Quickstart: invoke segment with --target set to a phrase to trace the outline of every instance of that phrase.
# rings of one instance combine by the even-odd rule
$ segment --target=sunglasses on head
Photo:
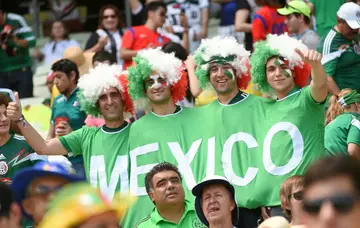
[[[350,212],[353,208],[356,202],[359,198],[351,194],[340,194],[342,195],[338,195],[312,200],[303,200],[303,207],[304,211],[308,213],[313,215],[317,215],[320,211],[325,202],[329,202],[332,206],[338,213],[343,214]]]
[[[303,191],[297,191],[299,192],[292,193],[289,197],[289,199],[292,197],[296,200],[300,201],[303,200]]]
[[[104,14],[103,19],[113,18],[112,19],[116,18],[116,15],[105,15]]]

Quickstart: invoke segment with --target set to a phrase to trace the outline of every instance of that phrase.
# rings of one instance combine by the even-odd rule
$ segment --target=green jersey
[[[156,206],[153,210],[150,215],[141,220],[138,224],[135,225],[135,228],[204,228],[206,227],[199,219],[194,208],[194,204],[189,202],[190,201],[185,200],[185,208],[182,216],[180,220],[177,224],[172,222],[168,221],[161,216],[156,208]]]
[[[349,40],[345,38],[338,32],[334,29],[331,29],[326,36],[322,38],[318,47],[318,51],[324,55],[322,61],[327,75],[332,77],[338,86],[340,90],[345,88],[349,88],[354,89],[360,92],[360,78],[359,74],[360,70],[360,47],[358,43],[358,38],[355,40]],[[339,50],[339,48],[344,45],[348,45],[347,49]]]
[[[67,150],[75,155],[83,155],[84,160],[84,164],[87,180],[95,187],[99,187],[104,194],[112,201],[115,192],[119,191],[128,192],[129,183],[128,182],[128,141],[129,125],[126,121],[120,128],[112,129],[107,128],[105,125],[100,128],[92,127],[84,127],[67,135],[59,137],[60,141]]]
[[[11,179],[19,170],[23,168],[32,166],[36,161],[41,160],[46,160],[48,156],[43,156],[37,155],[34,151],[26,141],[24,137],[12,134],[10,138],[4,145],[0,146],[0,181],[6,181]]]
[[[8,72],[12,71],[19,70],[25,67],[29,67],[32,65],[31,58],[29,52],[29,48],[35,47],[36,39],[32,31],[31,27],[29,27],[25,20],[22,16],[16,14],[10,13],[5,13],[5,25],[10,25],[12,28],[13,33],[18,39],[22,39],[28,41],[28,47],[25,48],[21,47],[17,47],[16,44],[11,41],[8,45],[16,48],[16,56],[8,56],[3,49],[0,49],[0,66],[1,64],[0,72]],[[4,25],[0,25],[0,31],[3,31]]]
[[[360,146],[360,121],[355,117],[353,113],[343,113],[337,117],[325,127],[325,145],[326,153],[333,156],[341,154],[348,155],[348,150],[347,148],[349,143],[354,143]]]
[[[81,127],[85,125],[86,113],[82,111],[78,100],[77,95],[79,88],[76,88],[70,95],[68,98],[61,94],[57,96],[54,100],[52,107],[51,120],[52,125],[56,126],[57,119],[66,118],[68,123],[73,131],[80,129]],[[69,160],[73,163],[77,163],[84,162],[81,155],[73,157],[70,153]]]
[[[346,0],[332,0],[330,5],[328,1],[324,0],[310,0],[308,1],[314,5],[315,16],[316,18],[316,31],[319,35],[321,38],[325,37],[327,33],[331,28],[335,26],[337,22],[336,17],[338,9],[339,11],[340,6],[346,2]]]

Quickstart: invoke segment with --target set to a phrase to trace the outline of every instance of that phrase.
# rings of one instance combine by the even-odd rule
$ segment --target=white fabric
[[[354,29],[360,28],[360,6],[355,3],[351,2],[349,2],[344,4],[338,9],[337,16],[342,19],[346,21],[351,28]]]
[[[120,49],[122,41],[122,36],[121,38],[120,33],[118,29],[116,32],[108,32],[111,34],[115,41],[117,50],[116,56],[117,58],[117,63],[122,66],[123,66],[123,61],[120,57]],[[95,31],[99,36],[100,37],[107,37],[108,35],[104,30],[100,29],[99,29]],[[111,47],[111,41],[109,37],[106,46],[105,44],[104,50],[107,51],[111,53],[112,52]]]
[[[75,46],[80,47],[79,43],[77,41],[73,40],[63,40],[57,43],[54,41],[52,41],[46,44],[45,45],[42,50],[42,52],[44,55],[44,64],[49,65],[49,64],[53,64],[56,61],[63,58],[63,54],[65,50],[69,47]],[[56,43],[55,49],[53,52],[53,48]]]

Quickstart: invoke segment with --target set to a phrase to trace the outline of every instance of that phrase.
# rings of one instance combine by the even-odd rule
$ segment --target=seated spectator
[[[52,24],[51,28],[51,32],[50,41],[47,43],[45,45],[41,50],[35,49],[33,55],[36,58],[43,61],[44,64],[47,65],[53,64],[54,62],[63,58],[64,51],[69,47],[73,46],[80,47],[79,43],[73,39],[69,39],[69,35],[67,30],[63,22],[61,21],[54,21]]]
[[[169,163],[164,162],[155,166],[146,174],[145,181],[145,187],[149,197],[155,206],[151,214],[140,221],[136,226],[137,228],[160,227],[193,227],[193,224],[201,224],[195,212],[194,207],[189,201],[185,200],[185,195],[182,183],[182,176],[176,167]],[[196,227],[204,227],[199,225]]]
[[[74,183],[66,186],[58,193],[54,197],[49,204],[48,211],[39,225],[39,228],[99,228],[119,228],[119,222],[128,209],[134,201],[134,199],[130,197],[117,194],[113,201],[111,202],[104,198],[99,189],[93,187],[87,183]]]
[[[325,147],[327,155],[335,156],[338,155],[354,156],[355,157],[360,158],[360,122],[358,119],[360,116],[360,94],[353,90],[349,89],[343,89],[338,96],[332,95],[329,102],[329,107],[326,116],[325,139]]]
[[[52,15],[54,20],[72,20],[79,19],[79,14],[77,8],[77,0],[60,0],[62,1],[56,0],[47,0],[50,5],[51,10],[53,14]]]
[[[147,20],[144,26],[140,26],[132,27],[127,30],[124,35],[120,51],[121,58],[125,59],[124,69],[126,69],[133,64],[132,58],[136,56],[137,52],[143,49],[157,47],[161,46],[170,41],[170,39],[158,33],[156,29],[163,26],[165,22],[166,16],[166,5],[162,2],[153,1],[147,5]]]
[[[66,167],[59,163],[39,162],[35,166],[20,170],[13,179],[12,188],[16,202],[21,206],[24,217],[30,221],[32,221],[36,227],[42,219],[45,214],[50,199],[54,194],[54,193],[68,183],[83,180],[74,174],[71,167]]]
[[[293,176],[288,178],[283,182],[283,183],[280,189],[280,192],[281,206],[284,211],[285,215],[291,220],[291,225],[300,225],[304,223],[301,220],[302,207],[303,191],[303,177],[301,176]]]
[[[195,186],[192,190],[193,195],[196,197],[195,202],[195,209],[198,216],[202,223],[211,228],[216,227],[231,228],[237,225],[239,218],[239,210],[235,198],[235,189],[228,180],[223,177],[219,176],[208,176],[201,182]]]
[[[327,228],[331,227],[338,228],[359,228],[360,206],[360,161],[351,157],[337,156],[335,157],[327,157],[317,161],[306,171],[304,178],[303,216],[305,224],[307,228]]]
[[[310,9],[307,5],[303,0],[294,0],[287,3],[286,7],[278,9],[277,12],[281,15],[286,16],[285,23],[287,26],[289,31],[293,37],[297,39],[302,41],[308,48],[315,51],[320,41],[320,37],[316,33],[314,30],[310,29],[311,19],[311,13]]]
[[[14,201],[13,194],[10,188],[7,184],[3,183],[0,183],[0,206],[1,204],[0,213],[0,227],[7,228],[21,228],[21,209],[18,204]]]
[[[116,63],[116,60],[112,54],[106,51],[98,51],[100,52],[96,52],[92,59],[92,63],[93,67],[94,68],[101,63],[111,65]]]
[[[360,6],[352,2],[350,2],[342,5],[337,13],[337,24],[329,31],[325,37],[323,37],[319,45],[318,50],[323,56],[322,60],[328,79],[328,87],[330,95],[338,95],[342,89],[347,88],[354,89],[360,92],[360,49],[358,41],[358,34],[360,26]]]
[[[116,6],[112,5],[106,5],[100,9],[99,18],[98,29],[93,33],[91,35],[86,43],[85,50],[89,52],[98,52],[102,50],[107,51],[113,55],[119,65],[123,65],[123,61],[120,55],[120,48],[122,45],[123,35],[120,26],[121,25],[120,12]]]

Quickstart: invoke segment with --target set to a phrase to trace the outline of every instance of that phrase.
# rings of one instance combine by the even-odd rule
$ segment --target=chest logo
[[[7,158],[2,154],[0,154],[0,160],[3,160]]]
[[[357,44],[355,44],[354,47],[354,52],[359,55],[360,53],[360,46]]]
[[[8,164],[4,161],[0,161],[0,175],[5,175],[8,171]]]

